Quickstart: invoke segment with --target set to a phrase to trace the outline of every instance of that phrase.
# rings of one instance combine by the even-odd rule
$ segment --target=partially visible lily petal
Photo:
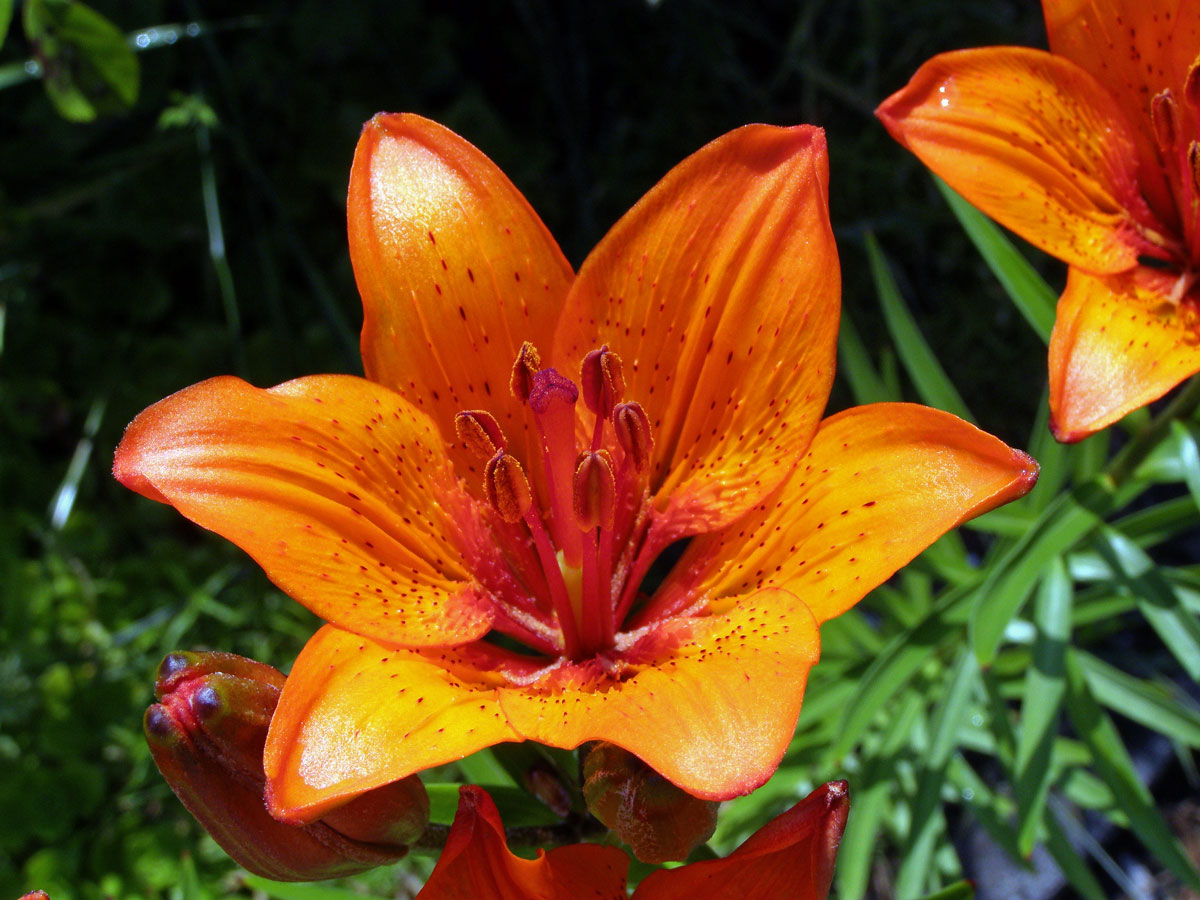
[[[518,446],[529,438],[522,459],[537,459],[536,430],[526,427],[524,407],[509,401],[508,373],[524,340],[549,353],[556,318],[574,274],[556,243],[523,196],[493,162],[470,143],[443,126],[412,114],[379,114],[364,126],[351,172],[348,202],[350,253],[364,306],[362,352],[367,378],[392,388],[430,414],[449,443],[454,437],[453,416],[462,409],[484,409],[494,414]],[[466,472],[473,463],[465,453],[455,452],[455,462]]]
[[[348,376],[312,376],[262,391],[232,377],[215,378],[178,392],[144,411],[130,424],[116,453],[114,473],[122,483],[153,499],[172,504],[188,518],[238,544],[258,562],[275,583],[322,618],[352,630],[414,645],[461,643],[484,635],[493,621],[492,601],[472,577],[469,555],[496,552],[480,532],[445,458],[443,445],[430,419],[385,388]]]
[[[482,659],[485,649],[429,651],[431,657],[325,626],[310,639],[292,668],[270,728],[264,753],[268,803],[273,815],[287,822],[308,822],[351,797],[433,766],[449,763],[490,745],[522,738],[509,724],[493,691],[505,679],[500,663]]]
[[[998,47],[949,52],[932,58],[917,71],[907,86],[881,104],[876,113],[892,135],[974,205],[1046,252],[1096,273],[1122,272],[1137,264],[1138,253],[1133,242],[1134,219],[1144,223],[1151,218],[1137,189],[1134,137],[1117,103],[1092,76],[1066,59],[1028,48]]]
[[[826,419],[792,480],[747,517],[723,531],[694,538],[674,572],[642,614],[646,618],[673,612],[693,598],[708,598],[720,609],[732,598],[773,586],[800,596],[820,623],[844,612],[947,531],[966,520],[1025,494],[1035,484],[1038,467],[1030,457],[950,414],[914,404],[886,403],[853,408]]]
[[[649,875],[635,891],[632,900],[815,900],[825,900],[830,888],[838,846],[846,823],[849,803],[846,781],[824,784],[798,804],[763,827],[726,858],[696,862],[674,869],[657,871]]]
[[[625,396],[642,404],[649,418],[655,447],[651,489],[665,515],[658,527],[675,537],[715,528],[736,519],[785,478],[817,427],[833,376],[840,290],[838,260],[827,212],[828,161],[823,131],[807,126],[784,128],[752,124],[717,139],[677,166],[616,224],[585,261],[563,310],[554,353],[559,365],[575,365],[589,350],[607,343],[624,361]]]
[[[628,859],[619,849],[593,844],[578,844],[540,852],[535,860],[516,857],[507,848],[503,824],[493,801],[482,788],[464,785],[460,790],[460,801],[447,842],[430,877],[418,895],[418,900],[625,900]]]
[[[1131,273],[1105,278],[1094,277],[1073,268],[1069,271],[1067,287],[1059,302],[1049,354],[1051,426],[1059,441],[1078,441],[1154,400],[1200,370],[1200,317],[1189,299],[1178,305],[1169,299],[1175,280],[1169,274],[1143,267]]]
[[[683,618],[660,624],[623,651],[619,679],[606,672],[598,661],[564,666],[526,687],[500,689],[500,703],[512,726],[527,739],[557,747],[573,748],[588,740],[604,740],[625,748],[681,789],[706,800],[724,800],[756,790],[774,773],[795,729],[808,673],[820,654],[817,626],[805,604],[787,591],[767,589],[743,598],[723,614],[691,619]]]

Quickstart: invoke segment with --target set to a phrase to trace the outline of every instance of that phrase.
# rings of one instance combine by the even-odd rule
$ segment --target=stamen
[[[586,406],[596,417],[592,446],[592,450],[598,450],[602,442],[604,421],[610,418],[615,404],[623,398],[625,388],[621,361],[618,355],[609,350],[606,345],[588,353],[583,360],[581,368],[581,382]]]
[[[510,387],[513,395],[523,402],[527,402],[533,386],[533,380],[540,367],[540,358],[537,350],[532,343],[527,341],[522,344],[513,368],[510,381]]]
[[[484,477],[484,492],[489,504],[505,522],[514,523],[523,519],[532,507],[532,495],[528,480],[518,460],[498,449],[485,466]]]
[[[606,450],[580,453],[573,478],[574,492],[574,509],[579,528],[587,532],[598,527],[612,528],[615,494],[615,482],[611,457]]]
[[[1191,65],[1185,78],[1184,87],[1184,100],[1194,109],[1200,108],[1200,56],[1198,56]]]
[[[455,427],[457,435],[469,452],[481,461],[488,460],[499,450],[506,450],[508,444],[497,420],[490,413],[480,410],[467,410],[458,412],[455,418]]]
[[[1179,112],[1171,90],[1168,88],[1156,95],[1151,101],[1151,117],[1157,144],[1164,157],[1169,159],[1176,146],[1180,131]]]
[[[584,531],[582,546],[582,618],[580,630],[585,652],[593,652],[610,645],[615,628],[612,601],[612,527],[614,519],[615,481],[610,454],[602,450],[580,454],[574,477],[574,508],[579,527]]]
[[[575,432],[575,404],[578,398],[578,390],[572,382],[551,367],[537,372],[533,377],[528,402],[542,438],[545,471],[551,510],[550,529],[568,565],[578,567],[580,560],[580,535],[573,522],[571,489],[576,457]]]
[[[617,440],[622,449],[637,471],[642,474],[648,468],[653,448],[653,439],[650,425],[647,415],[638,402],[628,402],[617,405],[613,412],[613,422]]]

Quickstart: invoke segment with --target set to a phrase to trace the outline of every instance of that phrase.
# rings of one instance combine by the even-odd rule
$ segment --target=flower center
[[[522,462],[509,452],[509,443],[495,417],[482,410],[464,410],[456,416],[457,437],[484,466],[483,494],[492,512],[512,528],[498,537],[510,561],[531,560],[534,565],[511,565],[522,598],[503,591],[497,598],[511,621],[519,623],[529,600],[535,608],[551,614],[557,626],[556,649],[570,659],[581,659],[609,649],[636,596],[638,583],[650,564],[653,551],[644,541],[649,513],[647,484],[652,439],[650,423],[639,403],[622,401],[625,388],[620,357],[605,347],[589,352],[582,361],[579,385],[553,368],[541,368],[537,350],[529,342],[523,345],[512,370],[511,393],[530,410],[540,438],[541,457]],[[584,410],[577,407],[582,392]],[[534,473],[532,485],[526,469]]]

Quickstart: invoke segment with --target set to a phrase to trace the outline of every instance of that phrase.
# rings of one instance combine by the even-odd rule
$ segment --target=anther
[[[617,441],[638,472],[643,472],[648,468],[653,447],[653,440],[649,420],[641,405],[634,401],[618,404],[613,410],[613,423]]]
[[[457,435],[471,454],[481,461],[488,460],[499,450],[507,450],[507,441],[497,420],[490,413],[480,410],[467,410],[458,412],[455,418],[455,427]]]
[[[1194,109],[1200,108],[1200,55],[1190,66],[1184,82],[1184,100]]]
[[[1193,140],[1188,147],[1187,159],[1191,177],[1191,185],[1194,197],[1200,196],[1200,143]]]
[[[573,478],[575,516],[581,530],[589,531],[597,527],[612,528],[616,487],[611,458],[606,450],[580,453]]]
[[[541,368],[540,357],[537,350],[532,343],[527,341],[522,344],[513,368],[510,383],[512,393],[522,402],[527,402],[534,383],[534,377]]]
[[[485,466],[484,477],[484,491],[488,502],[504,521],[514,523],[522,520],[532,505],[532,494],[528,480],[518,460],[499,449]]]
[[[1151,118],[1158,147],[1164,154],[1168,154],[1174,150],[1178,139],[1180,128],[1178,108],[1170,89],[1164,89],[1151,100]]]
[[[581,368],[581,384],[586,407],[598,417],[606,419],[611,416],[614,406],[622,400],[625,388],[621,361],[618,355],[604,346],[597,350],[593,350],[584,357]]]

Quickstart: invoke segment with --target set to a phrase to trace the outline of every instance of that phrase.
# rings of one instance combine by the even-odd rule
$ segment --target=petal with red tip
[[[486,659],[487,649],[430,651],[428,655],[361,637],[327,625],[312,637],[296,660],[271,723],[264,753],[269,808],[276,817],[289,822],[308,822],[347,799],[432,766],[447,763],[494,744],[522,738],[509,724],[493,691],[505,678],[501,651]]]
[[[778,900],[825,900],[830,889],[837,850],[846,822],[849,804],[846,781],[824,784],[795,806],[761,828],[725,859],[700,861],[679,868],[652,872],[638,887],[631,900]]]
[[[593,844],[579,844],[539,852],[537,858],[531,860],[517,857],[508,850],[503,825],[494,803],[482,788],[464,785],[460,790],[459,806],[446,844],[430,877],[418,895],[419,900],[625,900],[628,859],[619,849]]]
[[[1069,263],[1099,273],[1123,272],[1137,263],[1137,253],[1131,241],[1132,214],[1145,212],[1136,183],[1137,155],[1130,128],[1115,100],[1086,72],[1066,59],[1033,49],[1002,47],[957,51],[936,56],[921,67],[906,87],[887,99],[875,112],[892,135],[974,205],[1043,250]]]
[[[695,538],[667,582],[642,613],[643,621],[706,598],[720,607],[737,597],[769,587],[782,588],[802,598],[820,623],[845,611],[944,533],[966,520],[1027,493],[1036,480],[1037,465],[1030,457],[948,413],[913,404],[881,403],[850,409],[825,420],[800,466],[786,485],[745,518],[721,532]]]
[[[795,730],[808,673],[820,653],[816,623],[804,602],[784,591],[769,589],[740,599],[739,604],[720,615],[664,622],[622,652],[623,671],[613,676],[595,662],[567,665],[527,686],[500,689],[500,704],[515,729],[528,739],[570,749],[588,740],[606,740],[631,752],[674,784],[702,799],[721,800],[751,792],[772,775]]]
[[[823,131],[809,126],[782,128],[752,124],[718,138],[676,167],[617,223],[585,261],[568,298],[554,346],[557,365],[575,365],[590,350],[606,344],[622,358],[626,399],[642,403],[650,422],[655,450],[651,485],[675,535],[711,529],[736,518],[784,479],[817,428],[833,375],[840,290],[838,262],[827,210],[828,161]]]
[[[1190,298],[1178,304],[1169,299],[1176,279],[1165,273],[1143,267],[1125,275],[1097,278],[1071,268],[1066,289],[1059,302],[1049,355],[1051,426],[1058,440],[1078,441],[1154,400],[1200,370],[1200,318]]]
[[[523,340],[549,352],[556,320],[573,275],[557,244],[522,195],[492,161],[471,144],[441,125],[411,114],[379,114],[364,126],[351,171],[348,201],[350,253],[365,315],[361,344],[367,377],[394,389],[430,414],[448,440],[454,435],[453,418],[460,409],[483,409],[495,415],[525,460],[534,459],[537,448],[521,405],[510,402],[508,376]],[[455,462],[468,472],[472,461],[455,449]]]
[[[143,412],[130,424],[116,453],[113,473],[126,486],[171,505],[192,520],[246,549],[280,588],[323,618],[348,629],[414,645],[461,643],[486,633],[492,620],[492,601],[472,578],[473,560],[494,550],[478,530],[477,520],[445,459],[443,445],[431,420],[389,390],[351,376],[313,376],[261,391],[234,377],[215,378],[176,393]]]

